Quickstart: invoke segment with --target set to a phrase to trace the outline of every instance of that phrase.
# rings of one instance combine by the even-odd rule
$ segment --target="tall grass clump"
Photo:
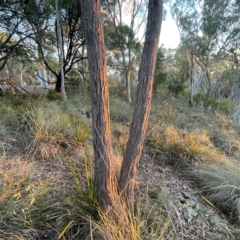
[[[68,110],[66,106],[63,106],[56,102],[48,102],[44,100],[46,102],[39,103],[34,105],[30,104],[28,108],[24,110],[24,118],[27,125],[30,130],[29,132],[31,135],[32,140],[28,148],[28,152],[33,156],[43,158],[56,157],[60,153],[67,149],[68,149],[77,145],[86,143],[90,136],[90,126],[88,122],[86,122],[80,114],[75,114]],[[66,110],[62,109],[66,107]]]
[[[91,226],[96,224],[95,222],[99,220],[98,212],[99,208],[97,202],[97,190],[93,174],[93,167],[92,158],[90,154],[86,154],[83,162],[81,161],[73,163],[69,163],[69,168],[73,182],[74,182],[73,188],[71,194],[67,200],[69,207],[69,211],[66,215],[62,217],[62,225],[60,234],[58,238],[69,239],[78,239],[82,238],[85,239],[92,234],[99,237],[99,232],[91,230]]]
[[[189,172],[184,173],[186,177],[190,179],[192,184],[200,188],[202,193],[208,200],[229,217],[233,224],[240,224],[240,178],[239,174],[240,166],[238,162],[238,164],[218,165],[213,165],[206,167],[200,167],[199,169]]]
[[[172,125],[157,127],[153,129],[147,138],[147,142],[151,148],[151,152],[154,154],[162,154],[166,156],[168,162],[173,165],[179,167],[194,166],[203,165],[207,164],[208,165],[214,162],[225,162],[226,160],[224,156],[216,149],[214,147],[210,140],[210,138],[204,130],[200,131],[190,132],[184,131],[180,131],[176,126]]]

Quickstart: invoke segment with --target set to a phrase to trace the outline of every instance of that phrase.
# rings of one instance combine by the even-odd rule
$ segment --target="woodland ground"
[[[207,239],[240,239],[239,227],[240,205],[240,127],[234,126],[231,119],[218,109],[212,110],[211,107],[205,115],[202,111],[201,106],[189,108],[187,94],[176,98],[166,91],[159,92],[154,97],[147,135],[139,168],[136,190],[136,211],[134,217],[127,209],[123,208],[123,222],[116,223],[101,212],[96,203],[96,188],[93,180],[90,102],[87,94],[68,93],[69,100],[64,103],[56,93],[51,91],[43,94],[34,93],[30,96],[2,96],[0,102],[0,239],[100,239]],[[126,103],[121,92],[111,87],[111,110],[112,132],[116,169],[119,170],[127,138],[134,106]]]

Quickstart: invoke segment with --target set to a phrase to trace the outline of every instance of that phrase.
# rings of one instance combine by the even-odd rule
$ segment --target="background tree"
[[[144,28],[145,17],[146,11],[145,5],[145,1],[141,0],[135,0],[129,1],[117,0],[113,2],[106,0],[105,3],[105,8],[108,13],[110,17],[109,25],[109,29],[108,33],[113,37],[114,41],[114,46],[118,48],[121,54],[121,59],[123,71],[125,79],[126,89],[126,96],[129,103],[132,101],[131,94],[131,84],[130,86],[131,73],[133,69],[134,62],[136,59],[136,54],[140,48],[139,40],[137,40],[137,35],[139,35],[141,28]],[[122,15],[124,11],[124,16]],[[130,19],[130,21],[127,20]]]
[[[58,51],[60,66],[61,85],[61,92],[64,100],[67,100],[67,98],[65,90],[64,81],[63,64],[63,47],[62,40],[61,36],[62,36],[60,24],[59,13],[59,1],[57,0],[55,0],[56,10],[56,25],[57,33],[58,47]]]
[[[227,53],[236,42],[236,38],[239,33],[239,16],[235,2],[235,1],[202,0],[194,1],[180,1],[176,0],[172,9],[172,13],[176,21],[180,31],[183,44],[184,44],[188,58],[191,71],[190,75],[191,83],[191,96],[190,100],[193,105],[193,97],[196,93],[196,90],[199,86],[202,80],[206,79],[206,100],[210,96],[212,89],[211,73],[210,69],[217,61],[221,61],[223,52]],[[197,75],[197,68],[199,72]],[[208,101],[206,101],[206,108]]]
[[[157,87],[161,84],[165,83],[167,79],[167,73],[165,71],[165,64],[164,66],[165,58],[164,51],[163,47],[160,47],[158,50],[156,64],[154,77],[153,90],[156,95],[157,89]]]
[[[56,43],[60,41],[57,36],[57,32],[56,21],[54,27],[49,29],[45,34],[45,39],[42,39],[43,41],[38,42],[38,47],[39,47],[45,64],[47,68],[56,78],[55,92],[61,92],[61,75],[63,74],[65,79],[70,71],[80,62],[85,59],[83,48],[84,50],[85,41],[83,35],[82,23],[81,16],[81,11],[80,2],[77,1],[73,2],[65,0],[67,1],[61,1],[61,5],[59,7],[59,18],[60,26],[62,34],[61,35],[63,64],[62,68],[64,73],[61,73],[60,65],[58,71],[52,67],[48,60],[53,58],[56,48],[59,51],[60,46]]]
[[[30,39],[39,33],[37,29],[33,28],[33,26],[29,23],[28,18],[30,14],[29,10],[32,4],[35,0],[26,1],[22,0],[13,0],[9,1],[0,1],[0,26],[1,30],[0,39],[0,48],[1,52],[0,59],[0,70],[2,70],[7,62],[11,58],[15,58],[19,59],[23,55],[26,61],[26,56],[29,57],[29,53],[31,49],[29,44],[27,44],[27,40]],[[41,17],[45,16],[47,12],[42,12]],[[38,18],[39,24],[43,18]],[[39,32],[44,30],[43,27]],[[35,13],[34,9],[30,9]],[[43,3],[43,0],[39,2]],[[36,16],[36,14],[33,15]]]

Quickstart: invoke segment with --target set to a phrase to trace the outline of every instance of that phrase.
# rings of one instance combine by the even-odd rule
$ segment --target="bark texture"
[[[133,206],[134,198],[134,189],[137,170],[141,154],[146,131],[149,116],[151,105],[153,80],[156,61],[162,18],[163,0],[149,0],[149,7],[147,27],[143,52],[142,58],[139,71],[138,79],[138,83],[136,104],[133,121],[131,125],[129,139],[126,148],[120,174],[119,185],[121,189],[125,192],[129,202],[130,206]]]
[[[92,128],[94,151],[95,177],[98,190],[98,201],[103,210],[107,210],[108,206],[113,206],[116,195],[116,184],[114,180],[113,163],[112,165],[113,157],[111,139],[110,125],[108,79],[107,74],[106,55],[105,51],[103,29],[101,17],[100,0],[85,0],[81,1],[84,26],[88,56],[88,62],[90,77],[90,85],[92,105]]]

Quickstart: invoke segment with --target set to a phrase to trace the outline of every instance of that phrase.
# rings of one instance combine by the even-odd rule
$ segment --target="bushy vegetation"
[[[211,107],[211,110],[216,111],[216,110],[222,112],[224,114],[226,114],[229,106],[229,99],[214,99],[210,97],[207,97],[206,94],[200,93],[196,93],[198,94],[194,95],[193,99],[196,106],[200,106],[200,104],[205,105],[208,107]]]
[[[177,96],[185,90],[185,85],[181,83],[175,83],[171,84],[171,82],[168,86],[168,90],[176,96]]]

